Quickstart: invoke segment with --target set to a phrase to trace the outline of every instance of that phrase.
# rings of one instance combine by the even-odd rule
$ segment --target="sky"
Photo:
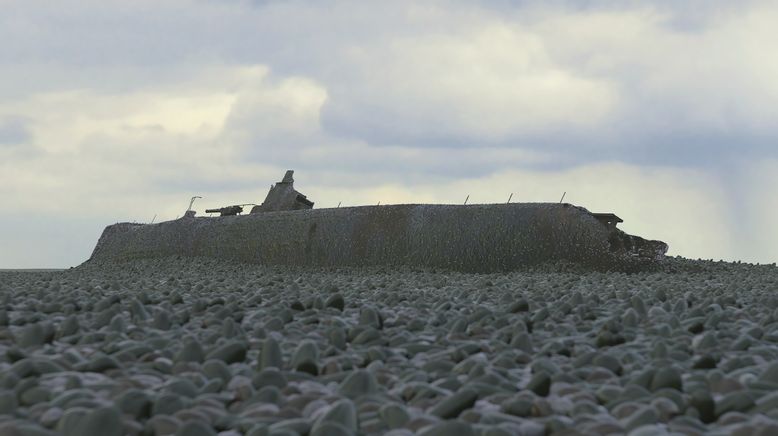
[[[695,258],[770,263],[778,261],[778,61],[773,45],[778,39],[778,1],[672,1],[541,1],[519,0],[464,1],[216,0],[118,1],[90,0],[42,2],[0,0],[0,250],[0,268],[70,267],[87,260],[104,227],[117,222],[158,222],[181,217],[193,195],[202,196],[194,210],[262,201],[271,183],[281,179],[286,169],[295,169],[295,186],[320,208],[369,204],[428,203],[487,203],[516,202],[557,202],[561,199],[597,212],[613,212],[623,218],[622,230],[669,243],[669,254]]]

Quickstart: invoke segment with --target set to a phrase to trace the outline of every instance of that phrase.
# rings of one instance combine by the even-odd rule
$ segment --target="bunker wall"
[[[506,270],[550,261],[565,260],[606,268],[619,262],[619,253],[611,252],[608,240],[615,230],[601,224],[584,209],[564,204],[527,203],[496,205],[397,205],[273,212],[227,217],[186,217],[173,221],[144,225],[125,223],[108,226],[103,232],[90,261],[113,261],[173,256],[210,257],[271,265],[326,266],[409,265],[484,272]]]

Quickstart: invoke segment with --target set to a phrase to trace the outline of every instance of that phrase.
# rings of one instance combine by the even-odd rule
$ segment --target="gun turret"
[[[234,205],[232,206],[228,206],[216,209],[207,209],[205,213],[218,213],[222,216],[233,216],[243,212],[243,207],[240,205]]]

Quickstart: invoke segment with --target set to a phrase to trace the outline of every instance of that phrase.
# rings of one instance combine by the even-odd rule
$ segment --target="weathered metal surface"
[[[205,213],[218,213],[222,216],[232,216],[237,215],[243,212],[243,207],[240,205],[234,205],[232,206],[228,206],[220,208],[212,209],[206,209]]]

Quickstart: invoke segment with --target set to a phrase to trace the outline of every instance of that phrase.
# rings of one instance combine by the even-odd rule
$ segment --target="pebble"
[[[258,366],[260,370],[262,370],[273,367],[279,369],[283,368],[283,355],[279,344],[273,337],[265,339],[265,340],[262,346],[259,357],[259,362]]]
[[[462,421],[454,420],[448,420],[433,425],[423,429],[416,434],[419,436],[448,436],[452,435],[463,436],[475,436],[476,434],[471,424]]]
[[[324,413],[318,418],[313,426],[312,431],[315,433],[327,434],[321,428],[326,424],[336,423],[349,433],[354,433],[358,431],[357,420],[357,414],[355,406],[352,400],[344,399],[336,402]]]
[[[391,429],[395,429],[403,427],[410,421],[411,415],[404,406],[394,403],[390,403],[382,406],[379,410],[380,417],[386,426]]]
[[[0,393],[0,415],[13,415],[18,407],[18,403],[17,396],[15,392],[10,390],[2,390]]]
[[[345,302],[344,298],[339,292],[328,297],[325,302],[325,307],[334,308],[340,311],[343,311],[345,307]]]
[[[439,417],[445,419],[456,418],[463,411],[472,407],[478,398],[478,394],[475,390],[468,388],[464,388],[441,400],[427,411],[430,415]]]
[[[339,392],[343,395],[351,399],[356,399],[364,395],[374,394],[374,393],[378,392],[378,383],[374,375],[368,371],[360,369],[353,371],[344,379],[339,388]]]
[[[200,421],[193,420],[182,423],[177,429],[174,436],[216,436],[217,434],[215,430],[211,427]]]
[[[138,389],[128,389],[120,394],[115,401],[116,405],[122,413],[131,415],[137,419],[148,417],[150,414],[153,403],[152,400],[148,394],[142,390]]]
[[[245,359],[247,351],[247,344],[241,341],[231,341],[216,348],[206,355],[206,360],[215,359],[220,360],[228,364],[241,362]]]
[[[525,389],[529,390],[540,396],[545,396],[549,394],[551,385],[551,377],[545,372],[539,372],[532,377],[526,386]]]
[[[658,370],[654,373],[651,385],[651,390],[656,391],[660,389],[667,388],[675,389],[679,391],[683,390],[683,386],[681,375],[679,371],[672,367],[666,367]]]

